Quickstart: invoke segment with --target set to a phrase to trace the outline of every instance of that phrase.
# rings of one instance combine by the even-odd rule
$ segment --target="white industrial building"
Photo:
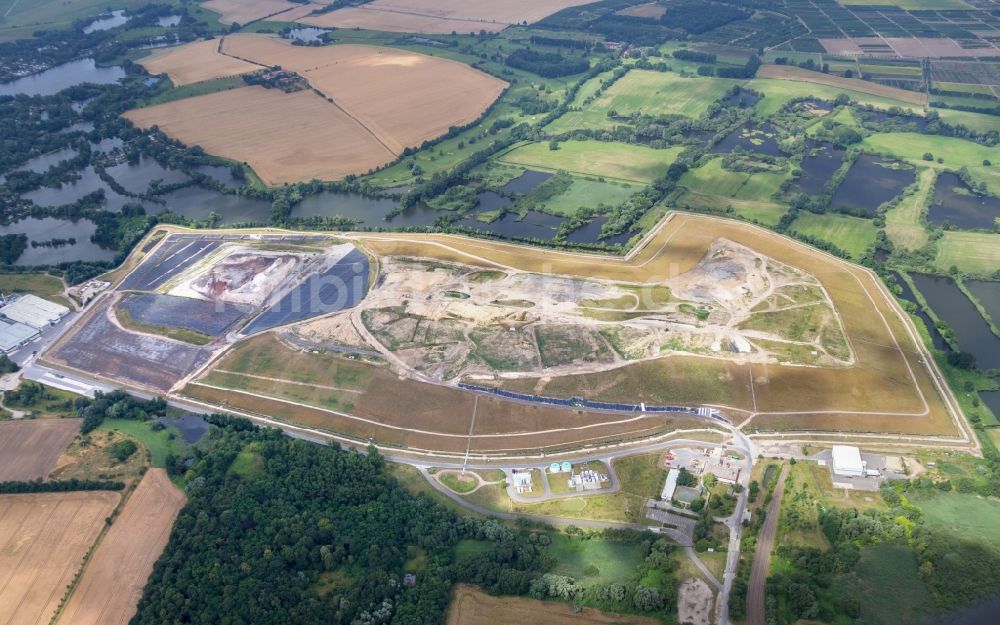
[[[16,300],[0,308],[0,315],[11,321],[21,323],[39,329],[55,323],[71,312],[67,307],[54,303],[31,294],[20,295]]]
[[[859,448],[851,446],[838,446],[832,447],[832,466],[833,474],[837,476],[848,477],[865,477],[865,473],[866,463],[862,460]]]
[[[17,350],[40,335],[40,330],[29,325],[8,320],[0,319],[0,351],[7,353]]]
[[[661,493],[661,499],[665,501],[670,501],[673,497],[677,487],[677,483],[680,473],[679,469],[671,468],[668,472],[664,487]]]

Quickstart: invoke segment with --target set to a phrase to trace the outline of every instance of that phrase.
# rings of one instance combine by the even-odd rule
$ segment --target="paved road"
[[[747,620],[748,625],[765,625],[765,586],[769,571],[771,558],[771,554],[776,534],[780,511],[780,503],[788,470],[788,465],[784,465],[781,472],[771,501],[767,509],[765,521],[758,536],[757,544],[749,582]]]

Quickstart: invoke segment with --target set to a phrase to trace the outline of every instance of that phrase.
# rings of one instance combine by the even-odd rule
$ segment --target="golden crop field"
[[[178,86],[257,71],[263,69],[258,65],[220,54],[216,51],[221,42],[217,39],[196,41],[182,46],[165,48],[155,51],[149,56],[138,61],[151,75],[166,73],[174,85]]]
[[[536,600],[521,597],[491,596],[473,586],[458,584],[454,587],[452,602],[449,608],[447,625],[627,625],[653,625],[659,621],[653,618],[633,615],[622,615],[605,612],[592,608],[584,608],[578,612],[573,611],[565,602]]]
[[[926,94],[892,87],[854,78],[846,78],[804,69],[795,66],[766,64],[761,66],[757,73],[757,78],[770,78],[813,83],[865,93],[873,95],[895,99],[918,106],[926,106],[928,99]]]
[[[0,495],[0,625],[48,625],[69,585],[104,525],[106,517],[112,513],[120,498],[118,493],[105,491]]]
[[[225,24],[238,23],[242,25],[281,13],[282,21],[290,21],[308,14],[314,7],[307,4],[296,3],[285,0],[209,0],[202,3],[202,7],[219,14],[219,21]]]
[[[313,178],[332,180],[354,173],[361,173],[392,160],[395,156],[358,122],[311,91],[303,91],[287,94],[279,90],[252,86],[185,99],[127,112],[125,116],[140,127],[158,126],[169,135],[190,145],[199,145],[209,153],[248,163],[263,181],[271,184],[309,180]]]
[[[762,429],[838,430],[864,432],[899,432],[923,435],[957,435],[956,425],[926,364],[914,330],[879,280],[866,270],[775,233],[744,223],[700,215],[676,213],[636,252],[622,259],[472,240],[456,236],[404,234],[366,234],[357,236],[378,255],[407,255],[549,273],[640,283],[657,282],[691,269],[716,238],[726,238],[816,276],[828,292],[842,320],[857,361],[853,367],[839,369],[738,363],[728,359],[693,356],[675,356],[630,365],[611,371],[549,379],[530,378],[504,383],[511,389],[560,396],[582,395],[617,401],[669,401],[690,404],[721,404],[738,412],[757,413],[753,425]],[[689,379],[693,374],[702,382],[694,383]]]
[[[122,512],[101,542],[84,571],[79,583],[56,622],[65,625],[126,625],[135,613],[138,602],[154,564],[167,543],[173,523],[185,501],[185,497],[173,484],[163,469],[153,468],[148,471],[128,500]]]
[[[343,8],[322,15],[303,18],[300,22],[323,27],[356,28],[394,32],[410,32],[438,34],[478,32],[482,30],[489,32],[497,32],[512,24],[533,23],[565,8],[587,4],[595,0],[506,0],[502,2],[487,0],[376,0],[358,7]]]
[[[294,46],[282,39],[256,35],[241,35],[226,38],[222,49],[225,53],[270,66],[278,65],[301,74],[308,82],[365,127],[395,154],[446,133],[449,127],[465,125],[475,120],[506,89],[507,83],[458,62],[396,49],[362,45],[341,45],[318,47]]]

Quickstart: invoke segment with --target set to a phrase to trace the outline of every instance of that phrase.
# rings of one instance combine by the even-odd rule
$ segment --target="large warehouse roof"
[[[863,475],[865,466],[862,461],[859,448],[851,446],[833,446],[832,450],[833,462],[833,470],[835,474],[850,475]]]
[[[0,320],[0,351],[8,352],[20,346],[27,341],[39,334],[39,330],[35,328],[22,323]]]
[[[36,328],[41,328],[57,321],[69,313],[69,309],[64,306],[51,302],[30,294],[19,296],[15,301],[0,308],[0,314],[13,321],[26,324]]]

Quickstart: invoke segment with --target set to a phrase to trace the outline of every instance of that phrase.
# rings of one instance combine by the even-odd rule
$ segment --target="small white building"
[[[26,294],[18,297],[15,301],[0,308],[0,314],[10,320],[28,325],[36,329],[40,329],[57,322],[71,312],[69,308],[41,298],[31,294]]]
[[[834,475],[845,477],[864,477],[865,473],[866,464],[861,458],[860,451],[858,447],[849,446],[835,445],[832,449],[832,456],[833,462],[832,467]]]
[[[679,469],[671,468],[668,473],[664,487],[661,493],[661,499],[665,501],[671,501],[677,488],[677,483],[680,473]]]
[[[520,494],[531,493],[533,488],[531,471],[515,471],[512,475],[512,479],[516,492]]]

